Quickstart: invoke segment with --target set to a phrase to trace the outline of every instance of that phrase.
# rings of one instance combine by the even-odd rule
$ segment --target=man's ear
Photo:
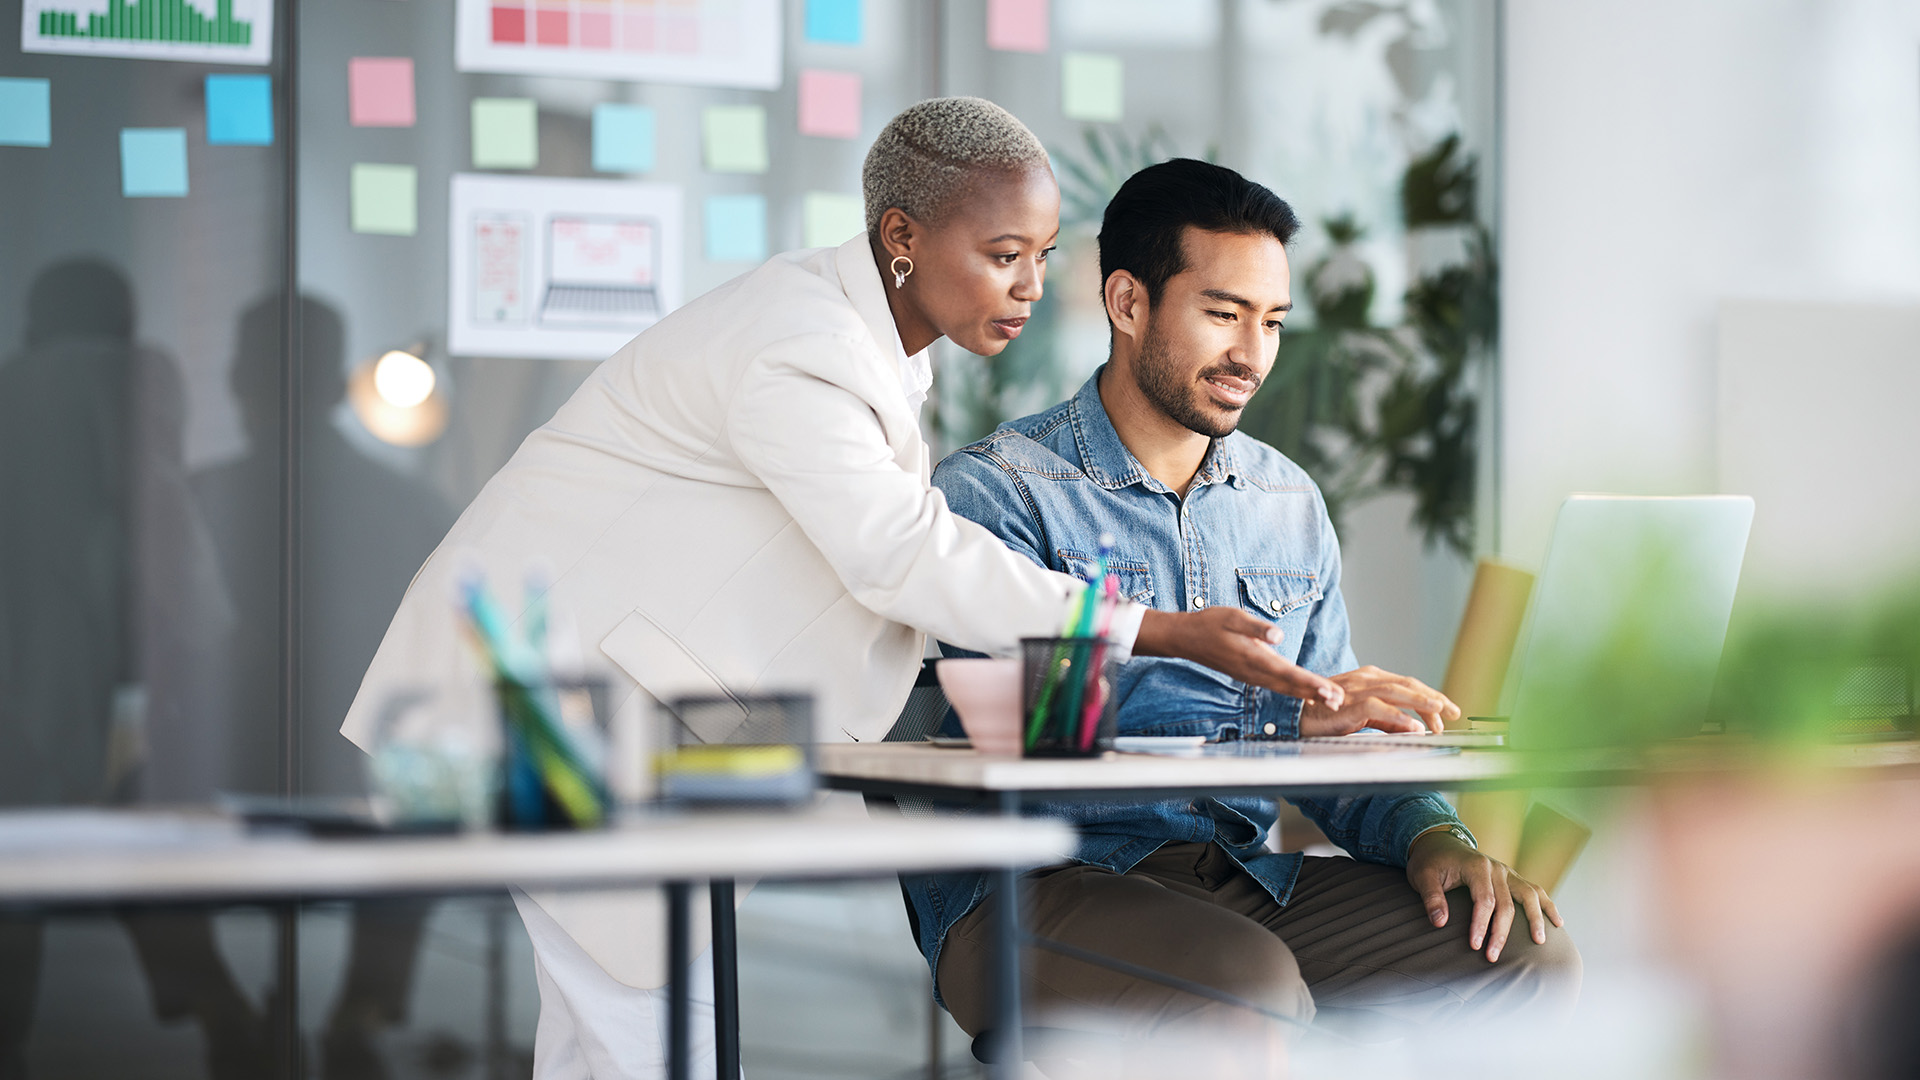
[[[1105,281],[1103,290],[1107,316],[1114,332],[1138,340],[1147,321],[1150,305],[1145,288],[1128,270],[1115,270]]]
[[[887,257],[906,256],[910,258],[914,255],[914,248],[923,231],[922,226],[898,207],[891,207],[884,211],[879,223],[878,232],[879,242]]]

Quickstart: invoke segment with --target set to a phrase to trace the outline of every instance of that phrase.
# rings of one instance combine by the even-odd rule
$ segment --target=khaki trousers
[[[1467,943],[1472,904],[1466,888],[1452,891],[1448,926],[1434,929],[1402,869],[1338,858],[1306,857],[1288,904],[1281,906],[1223,850],[1214,844],[1174,843],[1164,846],[1126,874],[1080,864],[1043,869],[1023,877],[1023,928],[1042,937],[1224,992],[1299,1021],[1352,1030],[1388,1025],[1391,1034],[1455,1020],[1524,1017],[1531,1022],[1559,1023],[1571,1012],[1580,981],[1580,956],[1564,930],[1550,928],[1546,945],[1535,945],[1520,913],[1497,964]],[[1263,1038],[1285,1025],[1248,1010],[1031,945],[1021,953],[1026,1025],[1141,1036],[1168,1030],[1242,1031]],[[991,930],[997,892],[953,927],[943,949],[936,978],[943,998],[960,1027],[976,1037],[988,1025]]]

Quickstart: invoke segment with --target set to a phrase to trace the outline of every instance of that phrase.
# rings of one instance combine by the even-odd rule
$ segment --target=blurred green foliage
[[[1401,325],[1380,327],[1370,321],[1376,281],[1355,248],[1365,231],[1349,216],[1334,217],[1322,223],[1332,247],[1303,277],[1316,319],[1313,325],[1287,331],[1273,371],[1247,411],[1241,428],[1287,453],[1319,482],[1337,526],[1347,508],[1394,490],[1414,495],[1413,518],[1429,544],[1442,543],[1463,555],[1472,554],[1479,410],[1474,387],[1479,365],[1491,358],[1498,327],[1498,269],[1490,231],[1476,216],[1477,163],[1453,134],[1409,164],[1401,184],[1404,224],[1409,237],[1434,229],[1462,239],[1462,258],[1416,276],[1405,293]]]

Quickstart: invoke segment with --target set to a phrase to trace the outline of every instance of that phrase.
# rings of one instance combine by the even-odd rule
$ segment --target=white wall
[[[1899,301],[1920,297],[1920,1],[1898,0],[1507,0],[1501,548],[1509,557],[1538,563],[1560,499],[1574,490],[1665,493],[1716,490],[1716,311],[1728,298]]]

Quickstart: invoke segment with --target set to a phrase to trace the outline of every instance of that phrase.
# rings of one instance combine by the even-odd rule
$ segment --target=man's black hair
[[[1117,270],[1126,270],[1142,284],[1150,301],[1156,300],[1166,282],[1185,269],[1181,242],[1187,226],[1211,232],[1272,235],[1284,244],[1290,241],[1301,225],[1292,208],[1272,191],[1230,169],[1198,160],[1179,158],[1150,166],[1130,176],[1107,206],[1098,238],[1102,284]]]

